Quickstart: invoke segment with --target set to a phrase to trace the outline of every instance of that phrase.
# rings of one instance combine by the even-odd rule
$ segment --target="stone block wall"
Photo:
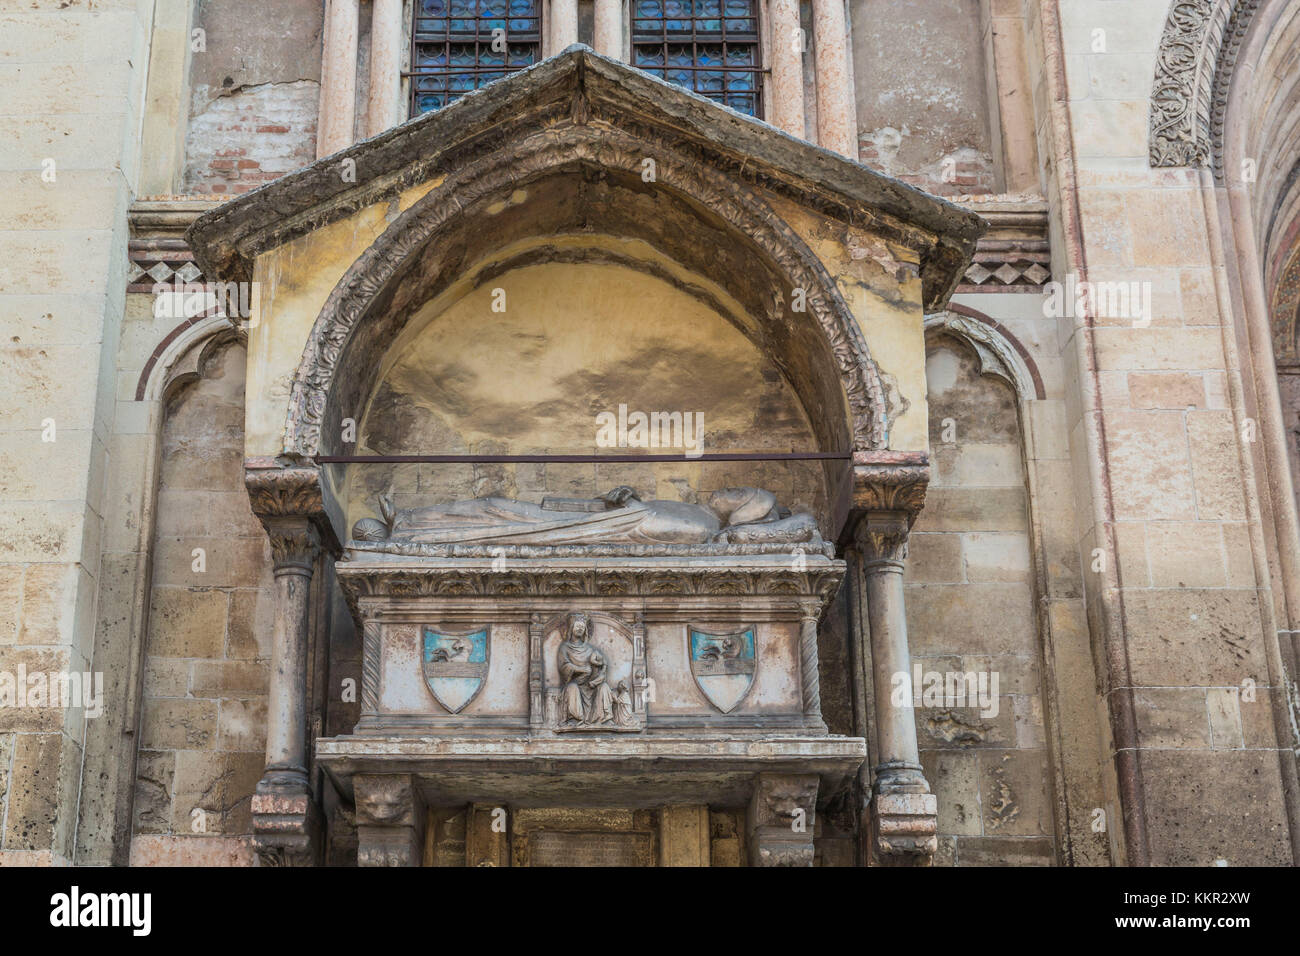
[[[47,676],[93,672],[95,595],[99,579],[104,483],[114,464],[107,449],[114,408],[112,368],[125,297],[126,210],[139,159],[138,128],[149,20],[135,0],[73,1],[65,3],[0,4],[0,29],[5,55],[0,61],[0,135],[6,146],[0,153],[0,373],[9,394],[0,417],[0,671],[16,677],[19,667]],[[73,858],[86,711],[41,706],[0,709],[0,863],[66,863]]]
[[[949,865],[1048,864],[1054,862],[1051,775],[1044,731],[1041,652],[1038,640],[1026,480],[1016,396],[1005,383],[980,375],[977,356],[967,345],[945,336],[932,342],[927,361],[933,475],[926,506],[913,529],[905,578],[909,634],[914,669],[922,671],[922,706],[916,711],[917,734],[927,778],[938,795],[940,848],[936,863]],[[987,680],[984,700],[947,700],[923,695],[936,675],[968,674]]]
[[[1095,658],[1117,740],[1112,743],[1121,786],[1130,789],[1128,863],[1274,865],[1293,862],[1284,793],[1295,772],[1287,728],[1271,708],[1279,666],[1248,413],[1241,398],[1242,341],[1223,305],[1231,295],[1207,237],[1224,226],[1195,169],[1150,167],[1148,120],[1156,57],[1170,4],[1161,0],[1076,0],[1060,6],[1060,58],[1036,74],[1035,102],[1045,154],[1061,150],[1059,117],[1068,115],[1073,143],[1073,182],[1052,185],[1059,223],[1077,215],[1084,259],[1061,240],[1052,274],[1063,282],[1083,265],[1090,283],[1136,283],[1151,304],[1145,314],[1099,307],[1089,322],[1076,310],[1057,314],[1057,339],[1066,362],[1067,414],[1080,516],[1078,548],[1084,567]],[[1030,42],[1056,57],[1055,25],[1031,3]],[[1068,114],[1051,107],[1052,96],[1066,101]]]

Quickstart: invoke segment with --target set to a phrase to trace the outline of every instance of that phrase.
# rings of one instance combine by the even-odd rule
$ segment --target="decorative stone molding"
[[[1150,110],[1149,157],[1152,167],[1212,166],[1222,182],[1222,132],[1227,93],[1245,35],[1259,7],[1259,0],[1175,0],[1169,11],[1157,55]]]
[[[1044,285],[1050,278],[1050,253],[1047,240],[1027,239],[1022,241],[996,240],[978,245],[973,261],[964,274],[964,282],[957,287],[957,293],[982,292],[1016,292],[1041,293]]]
[[[504,570],[493,570],[491,556],[472,562],[462,559],[361,565],[353,561],[340,563],[335,571],[351,602],[369,596],[400,595],[407,597],[561,597],[587,595],[639,598],[673,595],[809,596],[825,602],[835,595],[843,574],[843,565],[815,554],[803,556],[807,570],[796,570],[788,559],[784,561],[763,561],[760,556],[742,564],[735,560],[722,562],[693,558],[671,561],[660,558],[653,567],[634,558],[595,560],[521,558],[508,562]]]
[[[133,239],[128,241],[129,263],[126,292],[152,293],[156,285],[191,284],[203,282],[203,273],[195,263],[193,254],[188,245],[183,239],[169,239],[152,238],[139,240]]]
[[[155,199],[138,201],[131,206],[128,217],[131,236],[128,242],[128,292],[153,293],[155,285],[180,283],[191,284],[203,282],[205,277],[185,236],[186,231],[200,215],[217,206],[213,201],[193,199]]]
[[[989,224],[989,230],[977,243],[972,263],[968,266],[955,292],[960,293],[1011,292],[1020,293],[1041,293],[1046,282],[1050,280],[1051,262],[1046,202],[1036,197],[998,197],[986,200],[965,202],[965,207],[979,213]]]

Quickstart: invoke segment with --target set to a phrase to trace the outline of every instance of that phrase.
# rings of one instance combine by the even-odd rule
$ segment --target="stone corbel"
[[[252,509],[265,527],[270,540],[276,595],[272,640],[272,666],[269,690],[265,770],[252,799],[254,844],[263,865],[312,865],[318,860],[322,839],[321,815],[309,782],[306,716],[307,657],[312,578],[322,547],[337,549],[337,544],[324,511],[317,468],[284,468],[269,462],[247,461],[245,479]]]
[[[812,867],[814,858],[815,808],[820,778],[815,774],[763,774],[757,775],[748,814],[748,838],[751,865],[766,867]]]
[[[304,867],[316,865],[320,858],[323,841],[323,828],[320,810],[308,792],[278,792],[273,789],[262,790],[265,777],[252,797],[252,812],[254,835],[254,846],[260,865],[278,867]]]
[[[904,600],[903,575],[910,529],[923,504],[930,471],[924,454],[872,453],[873,461],[855,462],[853,502],[848,527],[852,529],[852,545],[859,555],[867,601],[868,634],[857,638],[870,641],[878,750],[873,756],[873,787],[870,810],[872,851],[878,861],[926,865],[937,849],[937,801],[926,780],[919,759],[915,715],[910,697],[903,705],[894,704],[896,674],[904,674],[910,681],[911,667]]]
[[[358,774],[353,779],[358,837],[358,866],[390,867],[421,866],[422,850],[425,813],[412,777],[406,774]]]

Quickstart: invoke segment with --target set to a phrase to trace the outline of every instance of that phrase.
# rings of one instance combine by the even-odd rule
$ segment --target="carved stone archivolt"
[[[1222,181],[1223,122],[1229,88],[1244,38],[1259,7],[1261,0],[1175,0],[1170,9],[1157,53],[1156,72],[1151,97],[1149,145],[1150,163],[1153,167],[1200,166],[1213,165],[1217,177]]]
[[[999,378],[1012,387],[1020,401],[1044,397],[1039,394],[1041,387],[1034,377],[1025,359],[997,328],[985,321],[951,311],[928,317],[925,323],[927,337],[946,334],[956,337],[972,348],[978,360],[980,374]]]

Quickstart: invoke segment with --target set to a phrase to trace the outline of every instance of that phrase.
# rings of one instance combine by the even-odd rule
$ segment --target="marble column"
[[[403,30],[403,0],[373,0],[370,46],[369,83],[367,110],[367,137],[373,137],[402,122],[405,118],[401,102],[401,69]]]
[[[771,124],[790,134],[801,138],[805,136],[805,112],[803,94],[803,34],[800,26],[798,0],[770,0],[769,17],[771,25],[771,81],[770,85],[771,101],[768,111]]]
[[[268,700],[265,771],[257,786],[252,808],[259,853],[264,863],[273,862],[282,865],[309,864],[314,861],[319,826],[307,771],[306,700],[308,631],[312,574],[320,549],[320,538],[310,518],[298,516],[263,519],[271,539],[276,600],[272,637],[272,664]]]
[[[817,139],[819,145],[855,160],[859,157],[856,146],[856,121],[849,69],[847,27],[843,0],[812,0],[813,30],[816,62],[815,77],[817,104]]]
[[[624,59],[623,16],[623,0],[595,0],[594,46],[597,53],[620,61]]]
[[[254,845],[263,865],[312,865],[319,859],[322,833],[321,815],[308,777],[307,682],[313,572],[323,549],[335,554],[340,550],[324,510],[319,471],[314,468],[285,468],[268,459],[245,460],[245,482],[252,510],[266,529],[271,545],[276,602],[272,630],[272,662],[267,704],[267,728],[264,772],[252,798]]]
[[[352,144],[355,133],[359,0],[328,0],[325,21],[322,63],[322,76],[318,115],[317,148],[317,159],[339,151]]]
[[[800,603],[801,615],[801,629],[800,644],[802,691],[805,725],[815,732],[825,732],[826,728],[821,711],[819,676],[818,627],[822,605],[821,601],[804,601]]]
[[[860,555],[866,594],[875,704],[877,749],[873,764],[872,828],[875,851],[883,857],[930,857],[937,848],[937,802],[925,778],[919,759],[914,708],[910,692],[905,700],[898,701],[898,674],[907,678],[901,686],[910,691],[911,667],[904,600],[903,572],[910,522],[906,511],[868,512],[860,518],[855,531],[855,542]]]
[[[320,552],[319,536],[311,520],[305,516],[269,519],[276,596],[270,689],[268,702],[265,781],[273,781],[277,788],[306,789],[306,673],[310,588],[316,558]]]
[[[556,55],[568,47],[579,42],[578,21],[578,0],[551,0],[550,55]]]

